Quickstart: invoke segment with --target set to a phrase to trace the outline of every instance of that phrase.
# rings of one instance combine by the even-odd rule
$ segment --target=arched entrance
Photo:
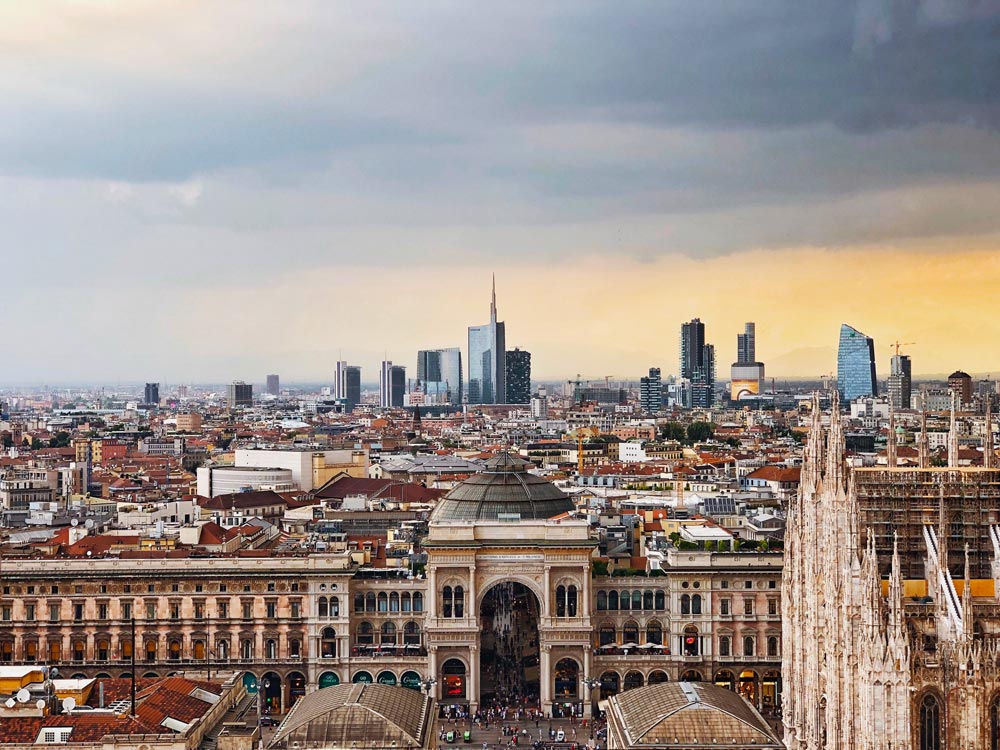
[[[759,684],[758,675],[752,670],[744,670],[739,674],[738,688],[738,692],[754,706],[759,708]]]
[[[441,703],[446,704],[450,702],[465,701],[467,697],[467,672],[465,664],[461,660],[452,658],[444,662],[441,672],[442,692]]]
[[[626,674],[624,680],[624,690],[628,690],[643,687],[643,676],[641,672],[635,671],[631,671]]]
[[[653,670],[648,677],[648,684],[651,685],[663,683],[668,681],[668,675],[663,670]]]
[[[292,672],[288,674],[289,695],[288,706],[289,710],[295,704],[297,700],[305,695],[306,685],[306,678],[301,672]]]
[[[730,690],[735,690],[735,677],[731,670],[721,670],[716,673],[714,681],[716,685],[726,688]]]
[[[780,672],[776,670],[765,671],[763,676],[761,688],[762,702],[762,709],[765,714],[770,714],[781,708],[781,697],[782,689]]]
[[[318,679],[318,688],[321,689],[340,684],[340,678],[338,674],[332,671],[328,671],[321,674]]]
[[[554,674],[554,701],[575,701],[578,695],[579,681],[579,666],[576,660],[571,658],[563,658],[556,663]]]
[[[703,676],[699,671],[695,670],[687,670],[680,675],[680,681],[691,682],[699,682],[703,680]]]
[[[268,672],[263,675],[261,682],[262,704],[262,712],[266,714],[279,714],[283,712],[282,697],[282,685],[281,678],[276,672]]]
[[[483,598],[480,608],[480,693],[481,705],[495,701],[539,704],[539,671],[540,657],[538,624],[540,608],[535,594],[525,585],[516,581],[504,581],[492,587]]]
[[[600,680],[600,695],[602,701],[616,694],[620,691],[620,677],[618,673],[614,671],[609,671],[602,674]]]

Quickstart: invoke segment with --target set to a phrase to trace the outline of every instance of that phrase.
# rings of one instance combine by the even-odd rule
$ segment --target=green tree
[[[678,422],[669,422],[663,426],[661,433],[661,438],[665,440],[671,440],[681,442],[685,441],[687,434],[684,425]]]
[[[686,433],[688,442],[691,443],[703,442],[709,440],[714,433],[715,425],[707,422],[696,421],[688,425]]]

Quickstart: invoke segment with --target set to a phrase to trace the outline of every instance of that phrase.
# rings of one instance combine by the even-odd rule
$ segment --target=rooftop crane
[[[901,342],[897,340],[897,341],[890,345],[895,348],[895,354],[897,357],[900,353],[900,346],[916,345],[916,342]]]

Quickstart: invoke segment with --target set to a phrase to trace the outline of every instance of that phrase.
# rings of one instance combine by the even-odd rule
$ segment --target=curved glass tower
[[[873,339],[847,324],[842,324],[841,328],[838,355],[837,385],[842,401],[847,402],[862,396],[877,396],[876,370]]]
[[[467,393],[469,404],[498,404],[505,403],[506,396],[505,327],[503,321],[498,323],[494,280],[491,307],[491,320],[487,325],[469,327],[468,332],[469,355],[468,360],[469,377]]]

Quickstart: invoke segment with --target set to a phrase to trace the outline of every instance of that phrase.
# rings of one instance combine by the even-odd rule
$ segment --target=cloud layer
[[[90,377],[140,377],[153,363],[119,347],[116,328],[142,338],[134,318],[164,326],[173,378],[195,379],[224,370],[169,333],[179,303],[206,293],[229,299],[202,328],[221,336],[259,309],[228,306],[322,277],[326,299],[286,301],[338,319],[314,354],[290,366],[299,377],[318,377],[338,346],[355,346],[339,329],[365,331],[376,313],[339,306],[341,269],[375,301],[388,292],[413,308],[496,266],[517,269],[518,281],[572,277],[592,260],[613,267],[654,269],[669,296],[671,267],[692,262],[707,274],[717,257],[743,267],[761,252],[788,264],[748,278],[748,288],[796,287],[812,247],[839,251],[828,267],[841,278],[867,271],[846,262],[859,252],[896,254],[908,268],[971,248],[996,248],[1000,200],[1000,7],[993,0],[682,2],[411,3],[66,1],[18,4],[7,10],[0,31],[0,210],[10,310],[31,310],[31,342],[43,331],[57,349],[106,352]],[[394,324],[413,351],[440,334],[409,315]],[[18,367],[19,377],[51,377],[51,363],[33,353]],[[68,332],[111,300],[120,301],[111,319],[95,312],[85,339]],[[249,342],[246,366],[275,369]],[[454,308],[459,338],[476,310]],[[627,310],[634,296],[625,277],[619,303]],[[879,315],[875,291],[859,316]],[[783,352],[824,343],[788,341]],[[559,348],[558,332],[535,346]],[[689,314],[712,314],[692,298]]]

